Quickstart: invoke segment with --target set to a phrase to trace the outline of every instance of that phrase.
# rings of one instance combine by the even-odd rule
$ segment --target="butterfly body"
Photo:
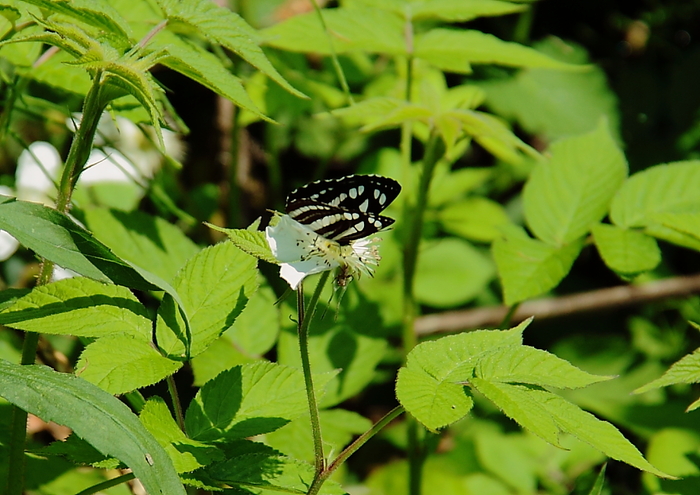
[[[354,240],[365,238],[393,224],[394,220],[379,214],[399,195],[401,187],[394,179],[376,175],[351,175],[335,179],[322,180],[310,183],[291,192],[286,201],[286,212],[294,220],[309,227],[313,231],[327,239],[335,241],[344,246]]]

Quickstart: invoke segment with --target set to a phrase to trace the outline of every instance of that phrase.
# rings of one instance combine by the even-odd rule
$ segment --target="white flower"
[[[341,245],[318,234],[305,225],[295,221],[288,215],[277,215],[277,223],[266,228],[265,232],[267,241],[273,254],[280,262],[280,276],[289,283],[290,287],[295,291],[306,276],[340,267],[340,272],[336,280],[339,285],[345,285],[350,278],[358,277],[362,274],[372,275],[374,266],[378,265],[379,258],[377,247],[371,244],[377,239],[361,239],[353,241],[346,245]]]

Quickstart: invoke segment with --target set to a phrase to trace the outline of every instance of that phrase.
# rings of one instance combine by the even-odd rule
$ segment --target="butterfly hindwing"
[[[288,197],[286,203],[286,212],[296,221],[306,225],[318,234],[328,239],[334,240],[342,244],[371,235],[393,224],[393,219],[379,215],[398,195],[401,189],[400,185],[392,179],[375,175],[353,175],[335,179],[316,181],[293,191]]]

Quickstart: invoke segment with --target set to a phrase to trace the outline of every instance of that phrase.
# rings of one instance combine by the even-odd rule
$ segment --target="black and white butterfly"
[[[316,181],[301,187],[291,192],[286,201],[286,213],[294,220],[305,225],[324,238],[335,241],[342,245],[346,245],[351,241],[367,237],[393,224],[394,219],[380,215],[398,195],[401,190],[400,184],[393,179],[377,175],[351,175],[340,178]]]

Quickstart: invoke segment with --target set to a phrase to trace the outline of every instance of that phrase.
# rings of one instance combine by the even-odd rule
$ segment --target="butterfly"
[[[396,198],[401,190],[400,184],[393,179],[377,175],[350,175],[340,178],[315,181],[291,192],[287,198],[285,208],[287,214],[294,220],[305,225],[322,237],[336,242],[341,245],[346,245],[355,240],[367,237],[388,227],[394,223],[394,219],[380,215]]]

